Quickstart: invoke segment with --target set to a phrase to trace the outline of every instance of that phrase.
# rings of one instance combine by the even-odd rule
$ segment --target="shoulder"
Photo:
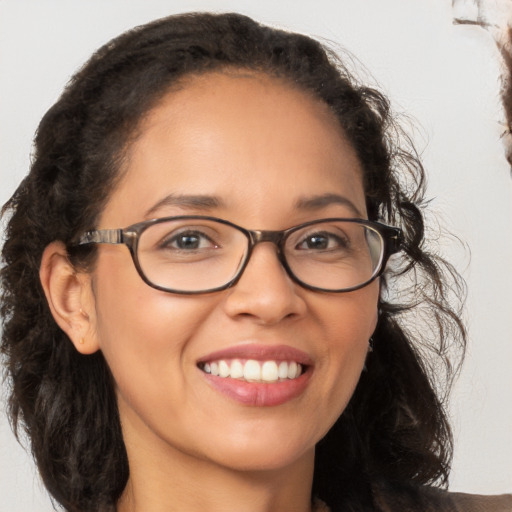
[[[492,496],[450,492],[432,487],[420,486],[416,487],[398,488],[381,487],[375,491],[376,502],[383,512],[512,512],[512,494],[507,494]]]
[[[492,495],[480,495],[461,493],[447,493],[454,505],[454,510],[458,512],[512,512],[512,494]]]

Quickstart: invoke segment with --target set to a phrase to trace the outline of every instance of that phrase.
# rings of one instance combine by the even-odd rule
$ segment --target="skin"
[[[250,512],[309,511],[315,444],[322,438],[346,406],[359,378],[377,318],[378,281],[351,293],[320,293],[307,290],[292,282],[277,259],[273,244],[258,244],[241,279],[233,288],[221,292],[191,296],[168,294],[149,287],[139,277],[125,245],[100,245],[97,265],[90,274],[77,273],[69,266],[62,246],[55,242],[45,252],[40,276],[56,320],[83,354],[101,349],[115,377],[122,425],[130,466],[130,479],[118,506],[118,512],[158,512],[170,509],[189,511],[245,510]],[[125,173],[102,213],[99,228],[120,228],[149,218],[186,214],[203,214],[223,218],[250,229],[279,230],[321,217],[366,217],[361,165],[331,112],[321,102],[283,82],[263,75],[229,72],[209,74],[188,79],[180,91],[169,93],[144,121],[138,138],[129,149]],[[271,407],[248,406],[233,400],[212,387],[197,366],[197,360],[214,351],[251,343],[266,345],[287,345],[307,353],[313,362],[311,377],[303,393],[286,403]],[[196,194],[219,197],[223,204],[214,207],[165,204],[154,207],[169,194]],[[311,208],[297,208],[298,200],[335,193],[349,200],[354,207],[337,202]]]

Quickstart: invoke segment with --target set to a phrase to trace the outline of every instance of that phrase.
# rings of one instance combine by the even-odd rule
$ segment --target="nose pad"
[[[276,323],[287,317],[299,316],[305,313],[306,307],[303,297],[297,294],[299,287],[293,281],[282,264],[275,244],[268,242],[257,243],[253,250],[250,259],[239,280],[230,290],[225,302],[225,311],[230,317],[249,316],[264,324],[271,324]]]

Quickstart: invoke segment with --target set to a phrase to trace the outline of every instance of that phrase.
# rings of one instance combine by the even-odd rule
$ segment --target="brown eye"
[[[336,234],[325,232],[315,233],[309,234],[299,243],[294,247],[298,250],[334,250],[348,247],[348,241]]]
[[[158,248],[163,249],[188,251],[206,249],[217,248],[218,246],[211,238],[201,231],[195,230],[185,230],[178,233],[174,233],[168,236],[159,244]]]

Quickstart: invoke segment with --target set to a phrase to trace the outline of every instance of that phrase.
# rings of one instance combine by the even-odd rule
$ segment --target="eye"
[[[164,249],[171,249],[185,251],[192,251],[196,250],[217,248],[218,246],[208,235],[198,230],[183,230],[178,233],[171,233],[163,239],[159,245],[159,248]]]
[[[325,231],[307,234],[295,247],[296,249],[301,250],[323,251],[328,250],[333,250],[347,248],[349,244],[349,242],[346,237],[342,237],[340,234],[336,234]]]

